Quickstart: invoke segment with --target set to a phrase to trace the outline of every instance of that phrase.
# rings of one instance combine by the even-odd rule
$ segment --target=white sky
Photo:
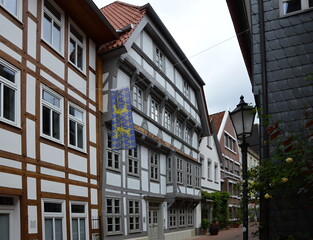
[[[205,92],[209,113],[211,114],[226,110],[232,111],[239,102],[241,94],[245,96],[245,102],[255,104],[252,92],[252,88],[248,76],[240,50],[226,2],[226,0],[123,0],[124,2],[140,6],[149,3],[167,28],[205,83]],[[99,8],[114,2],[110,0],[93,0]]]

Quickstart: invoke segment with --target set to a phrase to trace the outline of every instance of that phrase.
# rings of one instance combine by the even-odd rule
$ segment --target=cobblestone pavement
[[[242,225],[238,228],[231,228],[227,230],[220,230],[218,234],[219,235],[209,235],[197,236],[191,239],[194,240],[241,240],[243,237],[242,229]],[[254,222],[253,223],[249,223],[249,240],[255,240],[260,239],[256,236],[252,236],[254,235],[252,234],[258,230],[258,223]]]

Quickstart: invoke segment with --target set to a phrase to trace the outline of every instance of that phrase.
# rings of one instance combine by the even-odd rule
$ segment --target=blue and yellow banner
[[[123,88],[125,89],[111,90],[111,98],[112,120],[112,149],[116,150],[127,149],[131,149],[136,148],[135,134],[134,129],[132,115],[130,99],[130,93],[129,88]]]

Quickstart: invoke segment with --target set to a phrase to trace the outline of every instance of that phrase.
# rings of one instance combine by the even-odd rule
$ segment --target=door
[[[149,212],[149,240],[158,240],[159,231],[158,220],[158,209],[150,209]]]

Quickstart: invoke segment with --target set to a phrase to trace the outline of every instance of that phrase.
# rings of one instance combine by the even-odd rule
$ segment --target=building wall
[[[17,0],[17,15],[5,4],[0,6],[0,47],[1,87],[8,86],[14,91],[14,95],[9,101],[15,104],[15,109],[11,110],[12,116],[1,112],[0,123],[0,212],[9,212],[9,218],[13,219],[14,227],[10,232],[12,239],[43,239],[48,224],[54,221],[53,211],[62,219],[63,239],[70,239],[74,223],[71,219],[79,216],[84,222],[86,238],[91,238],[92,233],[99,232],[98,222],[92,219],[99,219],[101,195],[99,193],[100,181],[99,174],[100,135],[96,130],[99,123],[97,108],[95,75],[96,77],[96,51],[94,42],[80,30],[78,26],[74,26],[83,37],[83,64],[81,69],[70,62],[69,51],[69,26],[75,24],[71,19],[70,13],[64,13],[56,4],[52,5],[60,15],[60,51],[44,36],[43,1],[39,0],[29,1]],[[69,123],[72,116],[71,105],[83,115],[79,123],[83,126],[82,147],[77,142],[70,141]],[[60,128],[56,127],[54,132],[49,131],[54,126],[49,125],[50,129],[44,129],[44,123],[52,123],[52,118],[44,118],[43,104],[49,109],[49,113],[55,111],[55,119],[59,116]],[[83,210],[72,210],[73,205],[83,206]],[[8,79],[8,72],[14,75],[14,83]],[[13,109],[13,105],[9,105],[8,109]],[[4,99],[9,99],[6,94]]]
[[[129,174],[129,158],[127,150],[117,151],[120,165],[119,169],[111,169],[108,154],[112,149],[104,145],[104,172],[103,181],[106,187],[103,193],[104,204],[103,208],[104,214],[110,205],[111,199],[117,199],[122,209],[116,216],[122,224],[116,228],[111,228],[110,223],[113,216],[107,216],[104,220],[104,237],[112,239],[145,239],[147,236],[151,238],[152,231],[149,229],[153,220],[149,215],[153,209],[157,211],[158,224],[157,231],[159,232],[158,239],[171,239],[190,238],[194,233],[196,215],[195,206],[200,202],[200,165],[198,144],[202,127],[199,97],[196,99],[196,94],[201,92],[201,88],[187,69],[173,67],[169,55],[173,55],[173,47],[167,42],[160,43],[155,39],[162,38],[161,33],[155,28],[153,32],[150,27],[154,25],[151,21],[149,27],[145,28],[140,24],[132,34],[131,39],[134,39],[134,43],[126,43],[131,46],[128,51],[115,59],[106,62],[110,65],[104,66],[104,74],[109,75],[104,85],[109,86],[103,90],[104,99],[108,99],[108,105],[103,108],[104,112],[103,119],[104,144],[107,144],[110,137],[111,125],[110,89],[130,87],[132,105],[132,114],[136,135],[137,149],[140,167],[139,172],[136,176]],[[130,216],[126,210],[127,202],[134,197],[141,203],[140,221],[137,229],[131,234],[132,227]],[[152,168],[151,159],[154,154],[157,154],[159,179],[151,177]],[[157,104],[157,116],[151,114],[151,108]],[[176,120],[180,122],[180,131],[177,131]],[[143,23],[150,20],[145,17]],[[192,173],[187,173],[189,166]]]
[[[264,11],[261,16],[258,1],[252,0],[251,5],[252,33],[253,49],[253,93],[260,96],[260,100],[267,98],[268,102],[265,106],[261,100],[260,107],[263,109],[269,108],[267,114],[271,115],[271,121],[281,121],[280,127],[294,131],[298,131],[301,126],[301,120],[306,107],[312,106],[313,94],[311,81],[307,80],[312,73],[312,66],[313,60],[312,55],[313,49],[313,45],[311,40],[313,36],[312,22],[313,16],[312,8],[284,14],[283,9],[282,1],[263,1]],[[269,210],[268,220],[264,220],[269,223],[267,230],[271,237],[278,235],[286,237],[292,234],[302,234],[305,232],[312,234],[311,227],[307,224],[312,221],[312,211],[308,210],[305,203],[305,199],[290,199],[295,208],[285,208],[286,204],[283,202],[271,201],[269,209],[263,211]],[[262,67],[260,38],[260,21],[259,17],[264,20],[265,50],[265,62],[263,62],[267,68],[262,81]],[[267,88],[265,91],[261,88],[267,84]],[[262,147],[264,147],[263,142],[265,136],[262,136]],[[301,230],[294,225],[301,225]],[[296,218],[295,214],[302,217]],[[303,1],[305,4],[309,1]]]

